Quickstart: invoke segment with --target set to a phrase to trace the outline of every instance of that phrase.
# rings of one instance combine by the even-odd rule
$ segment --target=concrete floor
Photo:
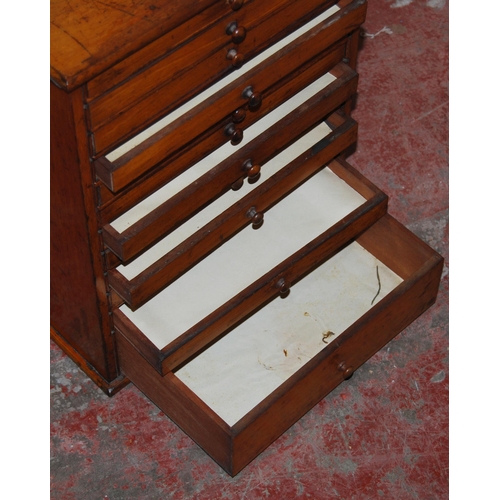
[[[360,77],[358,102],[353,115],[359,123],[358,151],[348,161],[390,196],[389,212],[445,257],[445,267],[437,303],[329,395],[248,466],[237,477],[231,478],[131,384],[109,400],[55,345],[51,344],[51,499],[259,499],[263,498],[298,499],[448,499],[448,128],[448,2],[444,0],[370,0],[358,66]]]

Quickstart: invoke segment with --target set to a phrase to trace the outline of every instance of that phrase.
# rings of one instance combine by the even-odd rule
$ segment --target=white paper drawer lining
[[[229,141],[181,174],[138,204],[113,221],[111,225],[117,232],[122,232],[196,180],[230,156],[271,127],[291,111],[297,108],[310,98],[337,79],[332,75],[327,73],[257,122],[244,131],[244,140],[234,147]]]
[[[125,304],[120,308],[158,348],[162,348],[254,282],[365,202],[364,198],[328,168],[323,169],[265,213],[263,226],[256,231],[249,225],[136,311],[131,311]]]
[[[377,265],[382,289],[376,299],[374,305],[402,282],[400,278],[357,243],[353,243],[292,287],[290,295],[286,299],[277,298],[251,317],[193,360],[176,372],[177,377],[224,420],[232,426],[324,348],[323,336],[328,330],[336,334],[325,339],[328,343],[344,331],[372,307],[371,303],[378,292]]]

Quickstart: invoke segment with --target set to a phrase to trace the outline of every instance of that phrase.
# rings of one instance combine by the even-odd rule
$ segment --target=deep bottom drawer
[[[121,369],[136,386],[140,389],[231,475],[235,475],[304,414],[430,306],[435,301],[442,268],[442,258],[390,216],[385,216],[354,242],[296,284],[288,298],[277,298],[234,329],[222,339],[177,370],[162,377],[118,331],[117,342]]]

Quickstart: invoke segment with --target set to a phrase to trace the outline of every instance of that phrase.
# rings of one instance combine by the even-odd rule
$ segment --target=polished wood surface
[[[318,0],[307,6],[302,2],[247,0],[226,1],[204,0],[191,5],[174,0],[149,3],[125,0],[118,5],[81,0],[69,1],[51,0],[51,103],[52,177],[51,181],[52,263],[51,323],[54,337],[81,366],[84,359],[92,373],[97,373],[103,387],[119,377],[119,366],[114,348],[112,311],[124,300],[109,286],[109,271],[120,262],[103,247],[102,227],[178,175],[228,139],[225,133],[228,124],[234,124],[241,131],[291,97],[299,90],[344,59],[350,61],[351,31],[363,21],[366,10],[365,0],[340,0],[342,11],[304,35],[219,94],[218,98],[202,104],[193,112],[149,140],[139,152],[133,151],[110,168],[104,157],[92,158],[112,145],[99,146],[99,134],[111,123],[121,123],[123,130],[111,125],[113,145],[122,142],[165,110],[165,105],[153,100],[150,110],[145,104],[146,97],[155,92],[150,82],[170,84],[167,68],[180,67],[187,59],[194,67],[202,66],[181,55],[197,53],[196,42],[207,39],[206,35],[226,18],[234,20],[228,25],[223,24],[225,41],[252,56],[335,3],[331,0]],[[275,139],[284,143],[301,132],[290,122]],[[262,160],[255,160],[242,174],[256,181]],[[166,233],[153,225],[154,230],[141,244],[143,249]],[[137,296],[137,305],[166,284],[161,280],[143,296]],[[256,227],[262,223],[264,212],[253,214],[250,222]],[[137,99],[143,105],[127,118],[126,111]],[[241,178],[239,174],[224,185],[224,189],[236,187]],[[108,187],[97,177],[110,171]],[[103,108],[102,116],[98,112],[99,106],[113,101],[115,108]],[[335,105],[347,97],[337,90]],[[194,264],[186,261],[177,273]],[[211,250],[206,241],[201,255]],[[191,197],[189,214],[196,210]],[[182,213],[179,205],[169,214]],[[203,85],[208,87],[211,78],[204,78]]]
[[[113,342],[110,337],[111,323],[108,311],[107,295],[100,243],[97,238],[98,224],[94,203],[90,166],[88,158],[81,93],[68,94],[51,85],[51,245],[50,263],[51,283],[51,324],[54,331],[98,372],[104,381],[111,382],[118,374]]]
[[[126,339],[120,336],[117,339],[117,347],[122,365],[137,387],[142,391],[160,408],[222,467],[226,470],[231,470],[232,452],[232,439],[230,427],[202,401],[170,372],[164,377],[160,376]]]
[[[87,0],[51,0],[50,8],[51,16],[51,79],[57,86],[71,91],[129,55],[173,29],[212,4],[219,4],[221,9],[228,9],[223,0],[198,0],[194,2],[186,2],[182,0],[158,0],[153,3],[148,0],[122,0],[118,3]]]
[[[181,427],[230,474],[236,474],[308,410],[435,301],[443,259],[387,214],[387,196],[349,165],[343,158],[355,144],[358,129],[350,114],[357,86],[356,63],[360,29],[366,14],[366,0],[200,0],[194,3],[178,0],[121,0],[119,4],[82,0],[51,0],[51,336],[109,396],[131,381]],[[231,428],[176,377],[175,370],[277,296],[285,297],[301,279],[354,240],[405,280]],[[136,310],[250,224],[257,230],[266,221],[266,212],[329,162],[331,170],[367,200],[313,239],[292,250],[269,271],[260,273],[223,303],[163,348],[159,348],[118,308],[124,303]],[[130,281],[118,271],[118,265],[131,261],[223,194],[248,182],[257,182],[268,161],[318,124],[328,125],[325,137],[275,174]],[[224,144],[240,144],[248,128],[327,72],[338,78],[268,130],[120,233],[111,226],[113,221]],[[239,77],[112,162],[106,155],[232,71]],[[341,9],[245,73],[246,62],[335,3]]]
[[[111,381],[110,382],[105,379],[97,372],[93,368],[89,363],[86,357],[84,357],[53,328],[51,326],[50,331],[50,337],[52,341],[60,347],[63,351],[67,353],[70,357],[85,374],[108,396],[113,396],[130,383],[129,379],[125,375],[120,375]]]

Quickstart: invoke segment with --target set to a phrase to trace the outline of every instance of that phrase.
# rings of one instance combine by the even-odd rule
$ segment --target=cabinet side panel
[[[109,381],[116,377],[115,363],[107,360],[107,349],[103,327],[103,316],[106,312],[99,300],[95,275],[96,253],[89,235],[89,218],[85,209],[85,188],[88,196],[92,186],[84,186],[81,179],[78,134],[85,139],[85,129],[78,130],[73,113],[73,97],[51,84],[51,217],[51,250],[50,261],[51,283],[51,325],[55,332],[91,365],[105,380]]]

